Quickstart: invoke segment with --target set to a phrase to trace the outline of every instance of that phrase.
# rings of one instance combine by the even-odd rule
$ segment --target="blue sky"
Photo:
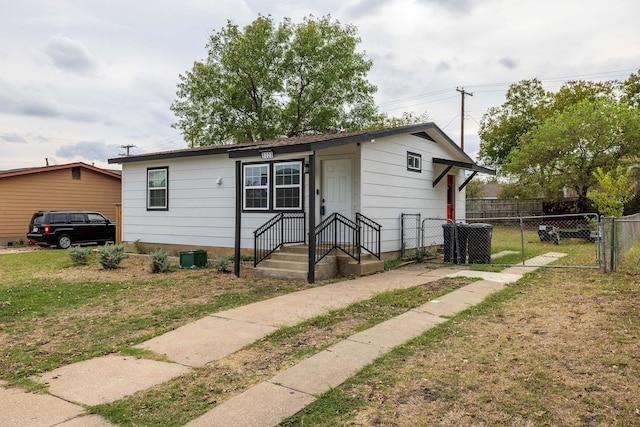
[[[603,3],[590,0],[327,0],[300,1],[164,0],[31,0],[23,2],[0,0],[0,170],[45,165],[45,157],[53,164],[81,161],[103,167],[117,167],[106,162],[124,152],[123,145],[132,145],[131,154],[186,148],[180,133],[170,127],[176,120],[168,106],[173,102],[179,77],[206,54],[205,45],[211,32],[222,28],[228,19],[243,27],[260,15],[271,15],[277,23],[286,16],[299,23],[305,15],[323,16],[329,14],[344,24],[354,24],[362,41],[359,47],[374,63],[368,79],[379,88],[375,99],[381,111],[398,116],[404,112],[425,113],[457,142],[460,138],[460,87],[474,95],[465,99],[465,150],[474,158],[478,149],[478,124],[488,108],[501,105],[509,85],[524,79],[540,78],[548,90],[555,90],[568,80],[599,80],[624,79],[640,68],[640,3],[636,0],[612,0]]]

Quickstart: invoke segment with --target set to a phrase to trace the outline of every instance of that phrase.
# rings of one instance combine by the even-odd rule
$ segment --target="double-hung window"
[[[163,167],[161,168],[151,168],[147,170],[147,210],[168,210],[168,167]]]
[[[257,165],[244,165],[244,208],[247,210],[268,210],[269,190],[269,164],[259,164]]]
[[[302,208],[302,196],[301,162],[293,162],[291,163],[282,163],[274,164],[275,183],[274,206],[275,210],[287,209],[298,210]]]
[[[293,161],[291,162],[279,162],[244,165],[243,188],[243,209],[249,211],[293,211],[302,209],[302,178],[303,174],[301,161]]]

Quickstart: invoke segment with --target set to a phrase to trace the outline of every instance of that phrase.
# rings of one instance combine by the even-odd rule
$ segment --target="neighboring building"
[[[498,198],[503,187],[502,184],[495,182],[488,182],[490,183],[485,183],[481,185],[481,198],[488,199],[496,199]]]
[[[377,256],[397,256],[402,247],[401,213],[419,213],[424,217],[465,218],[465,186],[471,178],[465,178],[465,170],[491,174],[496,172],[477,165],[433,122],[390,129],[325,134],[234,145],[211,146],[115,158],[108,162],[122,164],[123,181],[122,214],[122,240],[130,244],[134,242],[175,252],[186,249],[201,248],[216,256],[234,254],[238,260],[241,253],[256,254],[264,248],[254,232],[272,220],[274,229],[265,232],[284,236],[285,242],[310,243],[309,254],[314,257],[314,243],[327,246],[344,243],[355,246],[364,245],[365,236],[353,237],[347,229],[357,229],[369,219],[380,225],[375,244]],[[328,227],[336,235],[316,234],[317,226]]]
[[[17,244],[22,241],[26,243],[26,235],[29,223],[33,213],[42,210],[88,210],[100,212],[116,223],[116,205],[121,201],[121,174],[117,171],[106,170],[79,162],[70,164],[0,171],[0,245]]]

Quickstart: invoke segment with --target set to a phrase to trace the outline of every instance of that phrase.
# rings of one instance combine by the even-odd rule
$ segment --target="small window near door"
[[[421,155],[419,154],[414,153],[410,152],[407,152],[407,170],[421,173]]]

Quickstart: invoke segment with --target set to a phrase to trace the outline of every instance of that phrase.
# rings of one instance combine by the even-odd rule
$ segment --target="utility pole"
[[[135,145],[123,145],[119,147],[122,148],[126,150],[126,153],[120,153],[121,156],[129,156],[130,154],[130,149],[135,147]]]
[[[465,95],[473,96],[473,93],[466,92],[463,88],[456,88],[457,91],[461,93],[461,124],[460,147],[463,152],[464,150],[464,123],[465,109],[464,105],[465,99]]]

